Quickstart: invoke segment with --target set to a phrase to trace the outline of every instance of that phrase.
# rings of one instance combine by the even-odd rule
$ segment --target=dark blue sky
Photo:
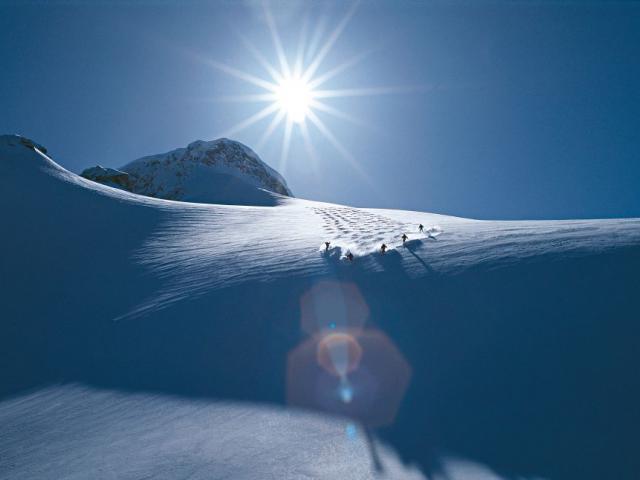
[[[269,118],[231,136],[255,149],[265,161],[283,172],[296,196],[361,206],[422,210],[479,218],[550,218],[640,216],[640,3],[552,2],[362,2],[317,71],[321,74],[362,52],[370,52],[361,61],[321,86],[330,89],[394,86],[414,86],[393,94],[327,99],[328,104],[363,122],[364,126],[321,112],[317,114],[366,174],[367,179],[312,125],[308,125],[316,160],[310,159],[299,131],[294,128],[286,167],[281,164],[282,126],[267,143],[257,148]],[[266,72],[249,53],[237,34],[248,37],[270,61],[277,63],[260,2],[125,2],[0,2],[0,132],[24,134],[47,146],[55,160],[74,172],[96,163],[116,167],[138,157],[183,146],[196,139],[211,140],[263,107],[256,103],[211,101],[222,96],[261,92],[258,88],[210,66],[210,59],[267,79]],[[293,61],[305,17],[312,33],[320,22],[323,42],[350,7],[344,2],[276,2],[271,7],[285,49]]]

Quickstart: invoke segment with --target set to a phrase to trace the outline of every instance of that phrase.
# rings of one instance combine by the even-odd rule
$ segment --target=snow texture
[[[216,402],[188,401],[156,395],[136,395],[90,390],[79,387],[58,387],[47,389],[0,404],[0,420],[3,426],[0,436],[0,477],[17,480],[39,478],[101,478],[135,479],[146,478],[169,479],[183,478],[200,479],[224,478],[243,479],[366,479],[374,477],[365,434],[347,420],[334,419],[271,407]],[[403,467],[391,452],[383,450],[388,473],[377,478],[420,480],[425,478],[416,470]]]
[[[387,447],[379,447],[386,469],[384,473],[376,474],[371,458],[366,436],[360,427],[345,419],[329,418],[292,410],[254,405],[186,400],[159,395],[146,395],[94,390],[74,385],[48,388],[0,403],[0,419],[4,428],[0,431],[0,477],[21,480],[40,478],[73,479],[77,478],[160,479],[188,478],[205,480],[228,478],[241,480],[282,479],[334,479],[425,480],[424,476],[414,467],[405,467]],[[479,465],[454,459],[446,459],[444,473],[433,480],[500,480],[499,476]]]

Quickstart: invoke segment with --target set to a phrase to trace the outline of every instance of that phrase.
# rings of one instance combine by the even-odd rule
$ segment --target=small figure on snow
[[[386,251],[388,247],[383,243],[381,247],[381,253],[384,254],[385,254]]]
[[[401,236],[403,244],[405,243],[408,238],[408,236],[407,235],[403,233],[402,238]]]
[[[353,261],[354,257],[352,253],[350,252],[348,252],[348,255],[347,253],[346,257],[351,263]]]
[[[330,243],[331,242],[327,241],[323,243],[325,243],[325,251],[328,251],[329,249]]]
[[[422,233],[424,229],[424,226],[421,224],[420,223],[419,227],[418,227],[420,232]]]

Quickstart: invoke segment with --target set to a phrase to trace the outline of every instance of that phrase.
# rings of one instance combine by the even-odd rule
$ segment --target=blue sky
[[[365,52],[365,57],[327,82],[322,89],[395,88],[383,95],[330,98],[326,103],[354,118],[348,120],[317,111],[318,116],[344,148],[342,153],[310,123],[309,133],[315,155],[311,157],[296,125],[285,165],[282,159],[283,127],[277,128],[270,140],[256,148],[269,122],[268,118],[230,136],[252,147],[268,163],[282,172],[296,196],[359,206],[412,209],[479,218],[570,218],[640,216],[640,3],[555,2],[362,2],[317,70],[319,75]],[[262,90],[211,65],[217,61],[268,80],[267,72],[246,49],[238,34],[247,38],[274,65],[277,59],[260,2],[85,1],[0,2],[0,132],[23,134],[47,146],[55,160],[74,172],[95,164],[117,167],[137,157],[181,147],[197,139],[212,140],[264,106],[254,102],[221,102],[220,97],[258,93]],[[291,62],[297,52],[302,24],[307,20],[311,34],[320,24],[320,47],[351,7],[347,2],[273,2],[270,9]]]

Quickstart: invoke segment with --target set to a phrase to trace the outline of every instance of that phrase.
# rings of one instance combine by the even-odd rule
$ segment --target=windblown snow
[[[0,242],[3,316],[0,322],[0,478],[326,478],[365,479],[632,478],[639,466],[634,443],[640,386],[637,374],[640,244],[640,219],[536,221],[481,221],[420,212],[357,208],[292,198],[284,180],[244,147],[231,141],[197,142],[168,154],[142,158],[120,169],[139,182],[132,192],[102,185],[63,170],[35,142],[9,135],[0,137],[0,206],[4,227]],[[300,379],[290,376],[292,362],[308,362],[305,372],[321,372],[303,348],[337,325],[357,337],[373,331],[378,345],[358,358],[362,384],[356,371],[344,410],[309,412],[310,404],[281,409]],[[150,196],[206,202],[193,182],[207,175],[183,162],[191,155],[204,165],[214,158],[216,176],[247,168],[226,205],[174,201]],[[383,409],[387,424],[368,438],[361,422]],[[238,147],[239,157],[210,157],[209,151]],[[271,200],[250,198],[245,205],[247,182],[253,192],[264,192]],[[335,385],[317,395],[339,395],[345,375]],[[305,311],[317,316],[318,331],[309,331]],[[404,375],[409,383],[406,389],[391,382]],[[234,159],[247,156],[253,160],[239,168]],[[334,380],[318,377],[317,390]],[[470,459],[452,464],[448,455]]]

